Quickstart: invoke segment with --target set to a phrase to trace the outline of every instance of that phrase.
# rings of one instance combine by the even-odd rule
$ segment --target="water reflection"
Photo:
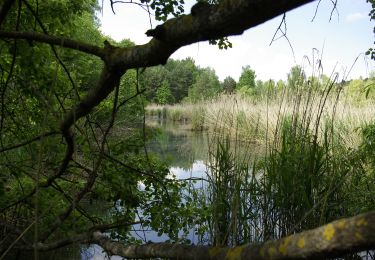
[[[166,160],[171,167],[172,170],[177,167],[186,170],[191,170],[195,162],[207,161],[208,147],[208,140],[207,133],[188,130],[186,125],[182,124],[169,123],[158,121],[151,121],[147,123],[151,127],[158,129],[157,133],[153,139],[148,142],[146,146],[151,153],[158,155],[161,159]]]
[[[176,124],[154,121],[149,121],[147,126],[152,127],[156,130],[156,134],[154,138],[148,142],[146,146],[149,153],[156,155],[163,160],[167,161],[170,166],[170,174],[175,175],[177,179],[182,179],[205,178],[207,169],[205,163],[207,159],[208,149],[208,145],[207,134],[203,132],[194,132],[187,129],[186,125],[180,124]],[[169,238],[166,234],[158,235],[158,233],[150,229],[146,230],[139,224],[134,226],[131,232],[132,236],[146,242],[166,242]],[[117,260],[123,258],[116,256],[108,257],[100,246],[95,245],[92,245],[82,250],[81,259],[85,260],[98,259],[106,259]],[[193,243],[197,243],[198,239],[193,229],[185,236]],[[180,236],[183,236],[182,230]]]
[[[157,128],[155,138],[149,141],[146,146],[149,153],[156,155],[167,162],[170,167],[170,173],[176,176],[177,179],[182,179],[205,178],[207,169],[205,163],[207,161],[208,147],[207,133],[201,132],[194,132],[187,129],[186,125],[180,124],[163,123],[155,121],[152,121],[147,123],[152,127]],[[69,259],[96,260],[108,259],[115,260],[123,259],[122,257],[116,256],[108,257],[101,247],[97,245],[81,246],[76,245],[55,251],[57,252],[41,254],[41,259],[48,259],[65,260]],[[160,237],[154,230],[146,230],[140,225],[134,225],[131,235],[145,242],[165,242],[170,238],[163,233]],[[186,237],[193,243],[197,243],[198,239],[193,230],[190,230]],[[103,209],[100,204],[94,206],[91,210],[98,210],[99,207],[101,212],[110,212],[109,208]],[[32,259],[31,254],[29,258],[23,256],[18,259]],[[180,236],[183,236],[182,230]]]
[[[175,167],[171,167],[170,170],[171,173],[175,175],[177,179],[181,179],[198,178],[204,178],[206,174],[207,168],[204,162],[205,161],[199,160],[195,161],[194,161],[190,168]]]

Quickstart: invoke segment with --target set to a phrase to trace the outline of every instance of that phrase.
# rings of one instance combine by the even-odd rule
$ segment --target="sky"
[[[269,79],[280,80],[285,80],[291,67],[298,65],[304,67],[307,75],[318,74],[317,63],[321,60],[323,73],[329,76],[337,72],[340,80],[345,80],[362,77],[366,78],[375,69],[374,63],[365,56],[364,52],[374,45],[374,35],[373,30],[375,21],[370,21],[368,14],[372,6],[364,0],[338,0],[337,9],[333,10],[332,0],[321,0],[315,18],[313,19],[317,7],[318,1],[303,6],[286,13],[286,34],[290,43],[283,37],[271,43],[273,37],[282,19],[281,15],[265,23],[249,29],[239,36],[228,37],[234,47],[228,50],[221,50],[216,46],[210,45],[206,42],[202,42],[183,47],[176,51],[170,58],[176,59],[193,58],[199,67],[212,67],[221,80],[230,75],[237,81],[241,73],[243,67],[249,65],[256,73],[256,78],[264,81]],[[151,39],[144,34],[147,30],[151,28],[149,16],[143,9],[134,4],[118,4],[114,5],[115,15],[109,5],[109,1],[105,0],[102,11],[98,16],[100,20],[102,33],[118,41],[127,38],[138,44],[145,44]],[[194,1],[188,0],[184,12],[189,13]],[[161,22],[151,21],[153,28]]]

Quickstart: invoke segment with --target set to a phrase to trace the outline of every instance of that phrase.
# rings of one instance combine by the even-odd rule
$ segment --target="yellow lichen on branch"
[[[123,245],[119,243],[114,244],[102,235],[96,234],[95,239],[97,244],[101,245],[105,250],[114,253],[112,249],[116,248],[116,253],[124,257],[132,257],[141,256],[145,258],[156,257],[162,257],[182,259],[228,259],[232,260],[245,259],[294,259],[305,258],[314,259],[324,257],[334,257],[363,250],[368,250],[375,249],[375,211],[349,218],[338,220],[317,228],[299,233],[277,240],[268,241],[262,244],[256,245],[244,245],[231,248],[214,246],[207,246],[183,245],[163,243],[149,244],[137,246]]]

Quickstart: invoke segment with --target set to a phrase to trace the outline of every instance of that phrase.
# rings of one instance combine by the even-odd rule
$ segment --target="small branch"
[[[46,137],[48,137],[53,135],[62,134],[56,131],[52,131],[44,134],[42,134],[24,142],[10,146],[6,147],[2,149],[0,149],[0,153],[11,150],[27,145],[36,141],[39,141]]]
[[[94,224],[99,222],[99,220],[98,218],[96,219],[90,216],[83,208],[78,205],[77,204],[76,208],[79,213],[83,216],[89,220]],[[73,200],[73,198],[66,193],[58,184],[58,183],[55,182],[51,187],[55,188],[58,192],[59,191],[71,204]]]
[[[36,249],[39,251],[49,251],[54,250],[76,243],[90,243],[91,239],[91,233],[85,233],[62,239],[54,242],[48,243],[42,243],[40,242],[33,245],[24,246],[20,246],[16,247],[18,250],[31,251]]]
[[[40,235],[40,241],[44,241],[48,239],[50,235],[54,233],[63,223],[70,215],[72,211],[76,209],[78,205],[81,200],[91,189],[95,182],[97,176],[96,172],[92,172],[88,178],[86,183],[84,187],[79,191],[70,203],[70,205],[60,214],[59,215],[51,225],[44,233]]]
[[[329,21],[333,20],[332,19],[333,13],[335,10],[338,16],[339,19],[339,13],[337,9],[337,0],[331,0],[331,2],[333,6],[333,8],[332,8]]]
[[[122,226],[128,226],[142,223],[141,221],[129,222],[125,222],[117,221],[119,222],[93,226],[89,231],[73,236],[66,238],[53,242],[47,243],[43,243],[39,242],[33,245],[17,246],[16,248],[20,250],[24,250],[31,251],[35,249],[35,248],[39,251],[50,251],[58,249],[69,245],[78,243],[85,244],[89,244],[94,242],[92,235],[93,232],[104,231]]]
[[[281,21],[270,43],[270,46],[273,45],[271,44],[281,38],[285,38],[287,41],[290,47],[292,52],[293,58],[295,61],[295,55],[293,47],[287,35],[286,17],[286,14],[284,13]],[[281,36],[277,38],[276,37],[276,36],[279,31],[281,34]]]
[[[3,228],[10,229],[5,232],[8,234],[15,234],[16,236],[20,236],[22,233],[23,232],[19,229],[12,223],[8,223],[6,222],[2,219],[0,219],[0,226],[5,227]],[[23,237],[21,237],[22,241],[26,244],[31,242],[27,240]],[[12,232],[9,232],[10,231]]]
[[[0,38],[22,39],[31,41],[35,41],[72,49],[97,56],[103,59],[105,55],[104,49],[99,47],[78,41],[60,37],[33,32],[14,32],[0,31]]]
[[[114,4],[120,3],[121,4],[132,4],[136,5],[140,7],[150,15],[149,9],[148,8],[148,4],[144,4],[135,2],[133,0],[125,1],[116,1],[110,0],[111,4],[111,8],[113,13],[115,14],[114,8]]]
[[[73,79],[69,71],[62,60],[60,58],[54,45],[52,44],[50,44],[51,49],[60,65],[61,65],[68,77],[76,93],[78,100],[80,100],[79,94],[76,87]],[[30,4],[25,0],[22,0],[25,4],[28,9],[33,15],[34,17],[36,22],[38,23],[42,30],[45,35],[49,35],[49,34],[46,27],[45,27],[43,23],[39,17],[38,12],[34,10]]]
[[[36,185],[40,188],[46,188],[50,186],[53,182],[56,179],[62,175],[66,170],[73,155],[74,151],[74,145],[73,136],[70,130],[65,130],[64,128],[63,135],[63,136],[66,142],[67,146],[64,158],[63,159],[57,172],[53,175],[48,178],[46,182]],[[34,187],[28,194],[14,202],[1,209],[0,210],[0,211],[4,211],[20,203],[25,201],[28,198],[32,196],[36,193],[36,187]]]
[[[125,221],[118,221],[114,223],[102,224],[96,225],[90,228],[89,230],[93,232],[96,231],[104,232],[105,231],[116,228],[120,227],[136,225],[137,224],[141,224],[144,222],[140,221],[129,222]]]
[[[319,7],[322,0],[319,0],[317,6],[316,6],[314,15],[311,21],[312,22],[315,20]]]
[[[110,155],[106,153],[104,153],[105,158],[106,157],[113,162],[116,163],[125,168],[138,173],[142,175],[150,177],[157,180],[157,181],[162,182],[162,180],[155,175],[151,173],[145,172],[126,164],[123,162]]]
[[[113,127],[116,115],[117,110],[116,110],[118,103],[119,87],[120,83],[118,79],[115,85],[115,93],[112,111],[110,122],[103,136],[103,139],[101,145],[100,154],[98,159],[92,172],[89,173],[89,176],[85,185],[76,195],[73,200],[70,204],[56,219],[51,225],[45,233],[40,236],[40,241],[46,241],[50,235],[63,224],[64,221],[69,217],[71,213],[77,206],[83,197],[91,190],[95,183],[102,161],[104,157],[104,148],[108,134],[109,134],[112,127]],[[72,126],[69,125],[64,126],[69,128],[68,129]]]

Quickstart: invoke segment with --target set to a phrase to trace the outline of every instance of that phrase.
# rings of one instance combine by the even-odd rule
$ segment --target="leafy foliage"
[[[206,69],[202,69],[200,70],[198,76],[197,74],[196,82],[193,84],[189,90],[188,98],[191,102],[195,102],[215,97],[215,96],[221,92],[220,84],[218,78],[215,73],[216,72],[212,69],[208,68]]]
[[[98,58],[67,49],[38,43],[18,40],[1,40],[0,45],[1,82],[0,171],[0,193],[1,223],[11,223],[15,230],[23,230],[29,225],[37,221],[37,239],[44,237],[47,242],[88,232],[98,225],[100,230],[113,230],[108,233],[114,238],[135,242],[135,238],[129,235],[131,224],[140,217],[136,214],[141,211],[147,216],[146,205],[154,203],[153,208],[160,212],[165,203],[159,204],[169,193],[180,192],[181,184],[166,178],[169,172],[166,164],[148,154],[144,147],[145,143],[153,134],[142,127],[145,98],[140,96],[142,91],[139,80],[139,73],[135,70],[128,70],[121,80],[118,89],[94,108],[91,114],[76,123],[73,132],[75,154],[62,176],[51,180],[61,168],[61,162],[66,155],[66,145],[60,134],[60,123],[64,114],[82,99],[96,84],[103,66]],[[100,34],[95,14],[97,7],[96,1],[86,0],[68,1],[29,1],[28,7],[24,4],[15,7],[1,28],[10,31],[17,29],[69,37],[101,46],[106,39],[115,46],[129,47],[134,45],[130,40],[124,40],[118,43]],[[0,247],[2,253],[17,237],[19,233],[11,231]],[[25,239],[31,241],[35,238],[33,232],[25,232]],[[156,225],[156,219],[142,224]],[[175,193],[174,201],[180,201],[179,193]],[[164,98],[172,98],[170,91]],[[1,226],[3,232],[8,230],[5,226]],[[104,227],[114,225],[116,229]],[[173,231],[178,230],[181,226],[176,226]],[[55,224],[62,219],[61,223]]]
[[[235,80],[231,77],[229,76],[225,78],[223,82],[222,87],[225,93],[229,93],[229,94],[233,93],[236,88],[236,84],[237,84]]]
[[[370,20],[375,20],[375,1],[373,0],[365,0],[371,4],[371,10],[369,14],[370,18]],[[373,60],[375,60],[375,49],[373,48],[369,48],[366,52],[365,54],[368,55],[370,55],[370,58]],[[375,26],[374,28],[374,35],[375,33]]]
[[[162,84],[158,89],[156,93],[156,97],[158,105],[159,104],[163,104],[163,105],[172,103],[174,102],[174,98],[170,90],[168,82],[165,79],[162,83]]]
[[[149,101],[158,101],[154,100],[158,87],[162,85],[163,81],[166,81],[169,85],[170,90],[174,98],[174,102],[179,102],[188,95],[188,89],[195,81],[196,76],[198,72],[198,68],[190,57],[183,60],[176,60],[170,59],[165,66],[158,66],[148,69],[140,75],[140,85],[146,89],[146,96]]]
[[[176,17],[184,13],[184,8],[183,3],[184,5],[184,0],[166,0],[162,1],[154,0],[141,0],[141,3],[149,3],[150,7],[155,11],[155,16],[156,20],[162,21],[166,21],[168,17],[169,13]]]
[[[250,68],[250,66],[246,66],[242,68],[242,72],[240,76],[239,81],[237,86],[239,89],[242,88],[248,89],[255,88],[256,85],[255,80],[256,76],[255,71]]]

